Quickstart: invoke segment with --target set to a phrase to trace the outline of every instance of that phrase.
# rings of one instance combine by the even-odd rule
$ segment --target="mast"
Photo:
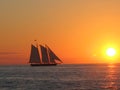
[[[29,63],[42,63],[40,61],[40,57],[38,49],[38,47],[36,47],[33,45],[31,45],[31,50],[30,59]]]
[[[57,60],[61,62],[62,64],[62,62],[56,54],[46,45],[45,45],[48,49],[49,56],[51,64],[52,63],[56,63],[55,60]]]
[[[47,48],[43,47],[45,46],[40,45],[42,57],[42,62],[45,64],[49,64],[49,60],[47,50]]]

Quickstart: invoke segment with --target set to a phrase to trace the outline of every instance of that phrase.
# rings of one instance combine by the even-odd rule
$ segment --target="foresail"
[[[40,57],[39,53],[38,48],[32,45],[31,44],[31,48],[30,61],[28,62],[33,63],[40,63]]]
[[[56,56],[54,52],[46,45],[46,46],[48,49],[50,60],[50,62],[55,63],[55,60],[57,60],[61,62],[62,64],[62,61],[58,58],[60,57]]]
[[[49,62],[48,53],[47,52],[47,48],[43,47],[45,46],[40,45],[42,58],[42,62],[45,64],[48,64]]]

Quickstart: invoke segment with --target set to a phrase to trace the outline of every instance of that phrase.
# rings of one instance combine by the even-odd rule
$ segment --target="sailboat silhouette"
[[[33,46],[35,45],[31,44],[31,49],[30,58],[29,62],[31,66],[54,66],[58,64],[61,64],[63,62],[57,57],[59,56],[55,56],[57,55],[46,45],[45,46],[41,45],[37,46],[39,45]],[[57,63],[56,60],[59,62],[61,63]],[[40,48],[38,48],[39,46]],[[40,49],[40,51],[38,50]]]

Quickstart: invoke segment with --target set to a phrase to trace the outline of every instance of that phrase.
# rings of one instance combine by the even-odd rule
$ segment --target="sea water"
[[[80,65],[75,64],[73,65],[67,65],[49,66],[44,66],[32,67],[28,65],[10,66],[0,66],[0,90],[120,90],[120,65],[118,64],[113,65],[105,64],[80,64]]]

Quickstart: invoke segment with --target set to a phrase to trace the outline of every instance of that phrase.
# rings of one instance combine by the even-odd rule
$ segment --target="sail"
[[[28,62],[33,63],[40,63],[40,57],[39,53],[38,48],[32,45],[31,44],[31,48],[30,61]]]
[[[45,46],[40,45],[42,57],[42,61],[44,64],[48,64],[49,62],[48,53],[47,52],[47,48],[43,47]]]
[[[56,63],[54,57],[54,56],[50,50],[48,50],[50,61],[52,63]]]
[[[48,49],[49,56],[50,58],[50,62],[55,63],[55,60],[57,60],[61,62],[62,64],[62,61],[58,58],[60,57],[57,57],[53,51],[46,45],[46,46]]]

